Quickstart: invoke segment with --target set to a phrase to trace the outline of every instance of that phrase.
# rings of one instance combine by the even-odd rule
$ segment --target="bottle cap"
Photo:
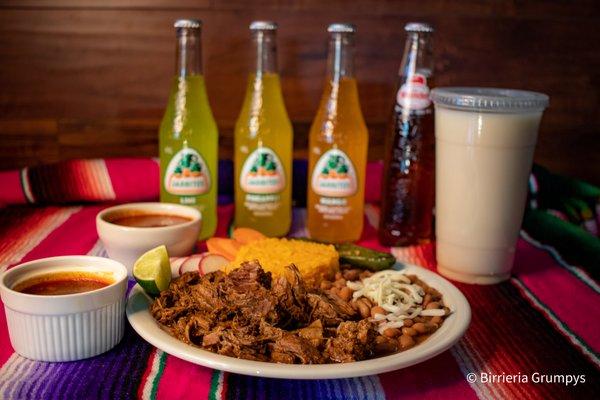
[[[519,113],[539,111],[543,111],[549,104],[549,97],[545,94],[536,92],[510,89],[473,87],[441,87],[433,89],[430,96],[435,105],[464,111],[476,111],[502,113]]]
[[[270,21],[254,21],[250,24],[249,29],[252,30],[277,30],[278,26],[276,22]]]
[[[407,23],[403,29],[407,32],[430,33],[434,32],[434,28],[430,25],[426,23],[420,22],[410,22],[412,23]]]
[[[197,29],[201,28],[202,24],[202,21],[197,19],[179,19],[175,21],[174,26],[176,28],[188,28]]]
[[[333,23],[328,26],[327,32],[332,33],[355,33],[356,29],[354,24],[346,23]]]

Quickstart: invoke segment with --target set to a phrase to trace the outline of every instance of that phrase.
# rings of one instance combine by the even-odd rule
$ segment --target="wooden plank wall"
[[[567,2],[560,0],[513,1],[447,0],[425,1],[360,0],[343,2],[338,0],[177,0],[1,0],[0,5],[0,168],[4,169],[75,157],[150,156],[157,155],[157,128],[167,99],[174,60],[174,20],[183,16],[204,20],[204,61],[209,97],[222,134],[221,157],[232,157],[232,129],[241,104],[250,61],[248,23],[254,19],[273,19],[280,23],[279,56],[285,100],[295,127],[296,156],[304,157],[307,132],[316,109],[324,77],[326,53],[326,24],[336,21],[350,21],[358,26],[356,67],[363,111],[371,131],[370,159],[382,157],[384,127],[389,116],[404,39],[403,25],[410,20],[423,20],[435,24],[437,85],[485,85],[531,89],[550,94],[552,103],[543,120],[536,161],[556,171],[600,182],[599,110],[600,78],[600,18],[595,0]]]

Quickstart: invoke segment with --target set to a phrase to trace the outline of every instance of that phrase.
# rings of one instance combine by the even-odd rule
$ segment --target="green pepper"
[[[392,254],[377,251],[350,243],[343,243],[341,244],[336,244],[335,247],[339,254],[341,264],[342,263],[346,263],[356,267],[377,271],[390,268],[395,264],[396,260]]]

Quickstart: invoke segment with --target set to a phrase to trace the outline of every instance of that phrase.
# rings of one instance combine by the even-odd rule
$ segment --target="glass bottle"
[[[277,24],[269,21],[254,21],[250,26],[256,56],[255,69],[249,76],[244,102],[235,127],[234,137],[235,153],[234,157],[235,171],[235,225],[239,227],[249,227],[257,230],[268,236],[285,236],[291,225],[291,197],[293,132],[283,99],[276,61],[276,38]]]
[[[390,129],[386,138],[386,149],[382,182],[383,188],[380,222],[378,233],[379,241],[386,246],[397,246],[412,245],[431,239],[435,193],[435,145],[433,109],[429,96],[430,89],[433,85],[433,61],[431,39],[433,29],[430,25],[422,23],[410,23],[405,26],[407,37],[399,73],[400,83],[391,120]]]
[[[175,22],[177,39],[176,58],[176,69],[168,104],[160,126],[159,137],[160,169],[160,201],[182,204],[195,207],[202,212],[202,225],[199,237],[203,239],[213,236],[217,225],[217,194],[218,130],[210,108],[202,72],[201,47],[201,21],[197,20],[182,19]]]
[[[353,25],[336,23],[328,26],[329,38],[328,77],[319,107],[309,134],[309,174],[307,208],[307,226],[310,237],[327,242],[351,242],[359,239],[363,228],[364,192],[368,142],[368,131],[361,111],[356,80],[354,76],[354,37],[355,29]]]

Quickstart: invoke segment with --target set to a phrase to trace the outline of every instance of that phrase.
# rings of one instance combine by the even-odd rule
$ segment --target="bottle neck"
[[[403,120],[410,119],[412,115],[423,115],[433,113],[430,97],[430,89],[432,85],[434,67],[433,62],[431,39],[431,32],[409,31],[407,37],[402,61],[399,72],[400,78],[399,86],[396,98],[395,112],[401,113]]]
[[[255,50],[255,73],[257,78],[261,78],[263,74],[268,73],[277,74],[277,59],[276,36],[275,30],[255,30],[253,33],[253,42]]]
[[[341,33],[338,32],[330,34],[328,60],[328,73],[330,81],[334,83],[339,82],[341,78],[354,78],[354,50],[353,35],[350,33]]]
[[[425,32],[409,32],[406,41],[401,66],[398,74],[402,77],[408,77],[418,73],[423,75],[427,78],[432,77],[434,67],[431,40],[431,33]]]
[[[199,28],[178,28],[177,33],[176,64],[176,76],[183,77],[197,75],[202,75],[201,33]]]

